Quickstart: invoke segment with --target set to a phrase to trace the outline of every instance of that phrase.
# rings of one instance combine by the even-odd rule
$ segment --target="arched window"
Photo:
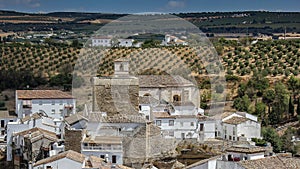
[[[181,99],[180,95],[174,95],[173,98],[173,102],[177,102],[182,100]]]

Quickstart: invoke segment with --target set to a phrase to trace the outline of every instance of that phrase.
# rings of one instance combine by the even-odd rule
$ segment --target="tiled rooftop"
[[[139,82],[140,87],[171,87],[188,86],[195,86],[193,83],[186,79],[178,75],[140,75],[139,77],[138,75],[139,81]]]
[[[73,97],[73,96],[65,92],[58,90],[17,90],[16,92],[19,100],[20,99],[72,99]]]
[[[70,116],[65,118],[65,121],[70,125],[71,125],[81,120],[85,120],[88,121],[88,119],[79,114],[73,114]]]
[[[40,139],[40,136],[44,136],[43,137],[53,141],[58,141],[58,138],[56,134],[57,133],[51,132],[50,131],[35,127],[36,128],[32,128],[21,132],[15,133],[13,134],[16,135],[20,135],[25,137],[26,138],[30,138],[28,139],[33,140]]]
[[[68,150],[68,151],[52,156],[45,159],[43,159],[39,161],[38,161],[33,165],[34,167],[37,166],[44,164],[50,163],[51,162],[56,161],[63,158],[67,158],[80,163],[83,163],[85,159],[85,156],[82,154],[76,152],[72,150]]]
[[[244,117],[240,117],[234,116],[235,117],[231,117],[231,118],[224,121],[223,123],[231,124],[236,125],[236,124],[240,124],[249,120],[250,119],[248,119]]]
[[[300,167],[300,159],[298,158],[288,158],[277,156],[271,156],[273,157],[268,157],[260,159],[254,160],[249,160],[241,161],[240,160],[239,165],[245,168],[246,169],[299,169]]]
[[[265,152],[266,150],[265,148],[256,146],[246,145],[244,146],[233,146],[229,148],[226,149],[227,152],[231,152],[246,153],[250,154],[254,153]]]
[[[83,143],[88,143],[103,144],[122,144],[122,139],[121,137],[113,136],[95,136],[94,138],[90,136],[91,137],[86,137],[83,141]]]
[[[17,118],[17,116],[14,111],[0,111],[0,117],[1,119],[6,118]]]

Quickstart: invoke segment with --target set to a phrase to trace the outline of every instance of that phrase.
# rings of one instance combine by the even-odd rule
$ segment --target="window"
[[[174,126],[174,120],[169,120],[169,126]]]
[[[230,136],[229,134],[229,140],[233,139],[232,138],[231,134]]]
[[[169,135],[170,137],[174,137],[174,131],[169,131]]]
[[[112,155],[112,163],[117,163],[117,159],[116,155]]]
[[[104,159],[105,157],[105,155],[100,155],[100,158]]]
[[[235,141],[235,137],[233,137],[233,141]]]
[[[146,119],[149,120],[150,120],[149,115],[146,115]]]
[[[181,138],[184,139],[185,139],[185,133],[181,133]]]
[[[204,124],[202,122],[200,125],[200,131],[203,131],[204,129]]]
[[[161,126],[161,120],[156,120],[156,124],[157,126]]]
[[[63,105],[63,101],[61,99],[59,104],[62,105]]]
[[[15,120],[9,120],[9,122],[13,122]]]
[[[63,114],[63,109],[61,109],[59,110],[60,114]]]
[[[233,127],[233,135],[235,135],[235,127]]]
[[[55,109],[52,109],[51,112],[53,115],[55,113]]]
[[[39,101],[39,105],[43,105],[43,101]]]
[[[193,126],[194,126],[194,122],[191,122],[190,125]]]
[[[173,102],[181,101],[181,97],[178,95],[174,95],[173,98]]]
[[[55,105],[55,100],[52,100],[52,105]]]
[[[3,128],[5,125],[5,121],[3,120],[1,120],[1,127]]]

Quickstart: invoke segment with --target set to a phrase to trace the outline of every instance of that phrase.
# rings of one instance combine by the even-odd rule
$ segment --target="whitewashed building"
[[[250,114],[245,112],[225,112],[225,113],[218,115],[217,115],[213,117],[216,121],[216,137],[232,141],[243,141],[241,140],[251,141],[252,138],[261,138],[261,125],[256,116]]]
[[[9,122],[13,122],[17,120],[17,116],[14,111],[0,111],[0,142],[5,140],[6,134],[6,126],[8,123]]]
[[[34,113],[34,114],[27,116],[15,122],[9,122],[7,125],[7,161],[11,161],[12,159],[13,154],[12,153],[12,144],[14,136],[14,134],[20,132],[33,128],[40,128],[44,130],[58,134],[61,132],[59,128],[59,127],[61,124],[60,122],[56,122],[53,118],[44,116],[40,113]]]
[[[75,98],[71,95],[65,92],[63,92],[59,90],[16,90],[16,112],[17,114],[19,119],[29,115],[33,113],[40,112],[42,112],[46,114],[50,117],[52,117],[56,119],[62,119],[62,117],[68,116],[71,114],[75,114],[76,103],[75,102]]]

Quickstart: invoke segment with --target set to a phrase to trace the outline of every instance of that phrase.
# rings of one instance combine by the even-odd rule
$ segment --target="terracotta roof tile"
[[[246,145],[244,146],[233,146],[226,149],[227,152],[233,152],[246,153],[250,154],[254,153],[265,152],[266,150],[266,148],[262,147],[254,146]]]
[[[16,92],[19,100],[20,99],[72,99],[73,97],[73,96],[65,92],[58,90],[17,90]]]
[[[193,83],[186,79],[178,75],[140,75],[139,77],[138,75],[139,81],[139,82],[140,87],[171,87],[188,86],[195,86]]]
[[[231,117],[231,118],[224,121],[223,123],[231,124],[236,125],[236,124],[240,124],[249,120],[251,120],[244,117],[239,117],[233,116],[235,117]]]
[[[117,136],[95,136],[94,138],[90,136],[91,137],[86,137],[83,141],[83,143],[88,143],[103,144],[122,144],[122,138]]]
[[[65,118],[65,121],[70,125],[71,125],[81,120],[85,120],[88,121],[88,119],[79,114],[73,114],[70,116]]]
[[[35,127],[36,128],[32,128],[21,132],[15,133],[13,134],[16,135],[20,135],[26,137],[24,138],[29,138],[31,140],[35,140],[40,138],[40,136],[42,136],[48,139],[53,141],[57,141],[59,140],[56,134],[56,133],[50,131]]]
[[[246,169],[299,169],[300,167],[300,159],[298,158],[288,158],[276,156],[271,156],[273,157],[268,157],[260,159],[254,160],[247,160],[238,162],[240,166],[244,167]]]
[[[0,117],[1,119],[6,118],[17,118],[17,116],[14,111],[0,111]]]
[[[45,159],[43,159],[39,161],[38,161],[33,165],[34,167],[37,166],[44,164],[50,163],[51,162],[56,161],[63,158],[67,158],[80,163],[83,163],[85,159],[85,156],[84,155],[79,153],[72,150],[68,150],[68,151],[52,156]]]

